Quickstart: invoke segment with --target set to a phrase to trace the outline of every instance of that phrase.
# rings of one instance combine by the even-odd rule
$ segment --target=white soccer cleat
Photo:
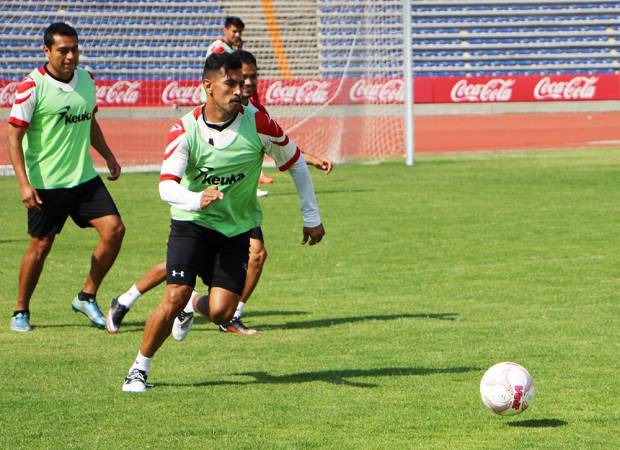
[[[257,197],[260,198],[268,196],[269,192],[264,190],[258,189],[257,190]]]
[[[143,371],[136,368],[130,371],[125,380],[122,387],[122,392],[139,393],[143,393],[149,385],[146,383],[147,378],[147,374]]]
[[[177,317],[175,317],[172,330],[172,334],[175,340],[179,341],[183,341],[187,336],[192,327],[194,318],[194,314],[182,311]]]

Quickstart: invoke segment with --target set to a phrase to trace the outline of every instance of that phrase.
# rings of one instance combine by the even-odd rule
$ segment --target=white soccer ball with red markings
[[[488,409],[497,414],[505,416],[510,416],[519,414],[529,407],[533,402],[535,395],[535,388],[533,380],[528,371],[520,365],[512,362],[501,362],[494,365],[487,370],[483,376],[480,385],[480,392],[482,401]]]

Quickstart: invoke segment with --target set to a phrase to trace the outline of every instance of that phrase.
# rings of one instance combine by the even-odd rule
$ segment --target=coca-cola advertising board
[[[473,77],[417,77],[414,81],[415,103],[492,103],[515,102],[613,100],[620,100],[620,76],[609,74],[591,75],[557,75]],[[398,104],[404,101],[404,86],[402,78],[348,78],[344,79],[297,79],[291,80],[263,79],[259,81],[260,100],[266,105],[290,105],[294,106],[323,105]],[[120,80],[97,80],[96,93],[98,105],[102,107],[156,107],[196,105],[200,103],[200,86],[193,80]],[[0,107],[11,107],[19,81],[0,80]]]
[[[433,81],[433,103],[490,103],[513,102],[564,101],[607,100],[620,99],[620,77],[616,75],[599,74],[597,75],[559,75],[477,77],[473,78],[461,77],[454,77],[438,78]]]

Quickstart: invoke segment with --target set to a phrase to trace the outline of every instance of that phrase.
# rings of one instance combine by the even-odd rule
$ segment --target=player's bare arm
[[[8,149],[9,155],[16,177],[19,187],[21,201],[27,209],[38,208],[42,203],[36,190],[30,183],[27,176],[25,166],[23,154],[22,141],[27,129],[11,124],[7,127]]]
[[[105,160],[110,174],[107,178],[112,181],[117,180],[121,174],[121,167],[106,142],[101,129],[94,115],[91,124],[91,144],[95,149]]]

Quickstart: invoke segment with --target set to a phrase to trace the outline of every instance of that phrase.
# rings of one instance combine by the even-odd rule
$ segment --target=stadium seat
[[[573,0],[517,4],[471,2],[428,2],[414,0],[412,18],[414,69],[422,74],[457,75],[511,72],[529,73],[527,66],[541,66],[537,73],[553,73],[581,69],[584,64],[599,74],[617,70],[619,46],[612,45],[620,40],[620,1],[593,2]],[[62,17],[79,25],[85,62],[95,67],[103,79],[124,76],[131,71],[136,78],[153,77],[152,70],[158,67],[179,70],[193,78],[204,54],[204,47],[221,33],[221,19],[226,13],[226,2],[219,0],[201,2],[199,16],[195,6],[187,2],[150,1],[146,7],[144,0],[93,0],[75,2],[63,8]],[[318,0],[306,3],[301,1],[285,7],[314,14],[317,38],[306,40],[308,47],[288,49],[289,63],[294,74],[303,77],[311,73],[326,76],[341,76],[347,64],[360,71],[372,60],[371,76],[398,72],[402,59],[401,2],[384,1],[382,8],[365,0]],[[20,79],[32,63],[14,64],[17,58],[33,58],[41,61],[40,38],[32,30],[41,30],[58,11],[58,1],[41,0],[36,2],[14,2],[5,7],[5,18],[0,33],[0,47],[5,63],[2,74],[12,79]],[[260,65],[262,73],[279,73],[273,56]],[[296,38],[294,28],[287,40]],[[318,57],[308,60],[310,50]],[[174,62],[163,61],[173,56]],[[268,54],[269,48],[259,55]]]

